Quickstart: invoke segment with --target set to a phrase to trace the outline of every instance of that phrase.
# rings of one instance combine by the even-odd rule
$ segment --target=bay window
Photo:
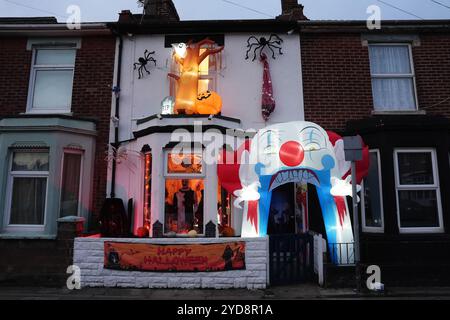
[[[81,178],[82,158],[82,152],[80,151],[65,150],[63,158],[63,165],[61,189],[60,214],[60,217],[71,216],[79,216]]]
[[[384,232],[383,202],[382,193],[382,183],[381,174],[380,155],[379,150],[370,150],[369,154],[370,160],[370,164],[368,174],[362,184],[361,209],[362,207],[362,230],[365,232]]]
[[[369,47],[370,67],[372,80],[373,102],[375,111],[417,111],[417,104],[415,84],[415,77],[412,59],[412,53],[410,44],[371,44]]]
[[[397,149],[394,153],[397,206],[397,213],[400,231],[404,233],[425,232],[443,232],[442,212],[436,155],[435,149]]]
[[[7,194],[7,205],[5,219],[5,226],[10,229],[44,229],[46,214],[47,194],[49,170],[49,154],[47,150],[28,150],[26,151],[13,151],[12,156],[9,174]]]
[[[192,234],[204,234],[204,170],[202,160],[202,154],[197,152],[187,153],[177,153],[165,151],[165,180],[164,231],[166,235],[170,236]]]

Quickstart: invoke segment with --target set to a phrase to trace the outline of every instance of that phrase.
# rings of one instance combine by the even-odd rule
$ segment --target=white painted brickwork
[[[81,270],[81,287],[120,287],[153,288],[214,288],[218,289],[237,288],[260,289],[266,288],[268,276],[268,238],[226,238],[222,239],[212,238],[155,239],[123,239],[101,238],[76,238],[74,245],[74,262]],[[112,270],[103,268],[104,260],[104,241],[136,243],[165,244],[198,243],[217,243],[239,241],[246,241],[245,260],[247,269],[222,272],[192,272],[174,273],[127,271]]]

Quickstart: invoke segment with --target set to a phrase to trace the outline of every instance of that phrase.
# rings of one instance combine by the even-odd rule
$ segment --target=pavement
[[[20,287],[0,287],[0,300],[315,300],[326,299],[330,300],[369,299],[417,299],[450,300],[450,287],[414,288],[390,288],[382,293],[356,293],[353,289],[347,288],[339,289],[321,288],[315,284],[301,284],[297,285],[274,287],[262,290],[231,289],[227,290],[199,289],[145,289],[123,288],[84,288],[80,290],[70,290],[66,288]]]

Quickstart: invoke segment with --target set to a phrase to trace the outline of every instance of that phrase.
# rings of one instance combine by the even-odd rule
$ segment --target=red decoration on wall
[[[271,80],[269,64],[265,53],[261,53],[261,58],[260,58],[264,68],[263,75],[262,98],[262,116],[266,122],[275,108],[275,100],[273,96],[272,80]]]

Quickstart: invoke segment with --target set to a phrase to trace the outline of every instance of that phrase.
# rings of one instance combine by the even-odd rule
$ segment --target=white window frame
[[[75,71],[75,60],[73,65],[35,65],[38,50],[75,50],[75,59],[76,57],[76,50],[74,47],[66,46],[37,46],[32,48],[32,58],[30,78],[30,82],[28,91],[27,108],[26,113],[45,114],[71,114],[72,101],[72,96],[68,106],[65,106],[59,109],[55,109],[33,108],[34,95],[35,91],[36,79],[36,75],[38,71],[72,71],[72,95],[73,97],[73,86]]]
[[[203,157],[204,156],[203,149],[200,153],[197,148],[192,148],[190,154],[197,154],[201,155],[202,172],[200,174],[196,173],[188,174],[172,173],[168,173],[168,154],[173,152],[173,148],[168,148],[163,150],[164,160],[164,178],[163,180],[165,189],[167,179],[168,180],[203,180],[205,183],[206,175],[206,170],[205,163]],[[205,231],[206,223],[205,219],[206,215],[205,208],[205,202],[203,198],[203,233],[196,235],[201,237],[205,236]],[[166,213],[165,202],[163,199],[163,220],[164,218],[163,225],[163,235],[167,235],[166,228]],[[206,191],[202,194],[206,197]],[[181,237],[178,233],[175,237]]]
[[[205,163],[203,157],[203,149],[201,153],[195,149],[198,149],[194,147],[190,153],[191,154],[201,155],[201,164],[202,172],[200,173],[169,173],[168,170],[168,155],[171,153],[176,153],[170,148],[166,149],[163,151],[164,159],[164,176],[165,178],[176,179],[190,179],[188,178],[196,179],[200,179],[198,178],[204,179],[206,175],[205,172]],[[184,149],[181,151],[184,152]]]
[[[61,189],[60,196],[58,210],[58,217],[61,217],[61,210],[62,198],[63,192],[62,194],[63,181],[64,183],[63,178],[65,159],[65,155],[68,154],[76,154],[81,156],[80,161],[80,175],[79,190],[78,201],[77,216],[80,216],[81,208],[83,184],[83,180],[84,158],[84,150],[70,149],[64,149],[62,157],[62,161],[60,179],[60,191]]]
[[[412,47],[411,43],[384,43],[369,43],[368,47],[369,53],[371,47],[378,46],[407,46],[408,48],[409,58],[411,73],[407,74],[373,74],[370,67],[371,79],[372,84],[374,79],[402,79],[407,78],[413,80],[414,99],[415,109],[413,110],[405,110],[400,107],[396,107],[392,110],[383,110],[378,108],[375,104],[375,99],[373,96],[373,101],[374,113],[407,113],[407,114],[419,112],[416,79],[413,57]],[[368,62],[371,63],[371,61]]]
[[[400,233],[444,233],[441,196],[436,152],[435,148],[395,148],[394,151],[395,186],[398,225]],[[434,190],[436,193],[439,227],[401,227],[400,210],[398,193],[402,190]],[[431,158],[433,174],[433,185],[400,185],[398,161],[398,153],[431,153]]]
[[[24,150],[12,150],[9,161],[8,177],[7,182],[6,197],[5,206],[4,227],[5,231],[10,232],[43,232],[45,228],[47,221],[48,194],[49,184],[49,171],[12,171],[12,166],[14,155],[14,153],[24,152],[25,153],[38,152],[42,152],[45,150],[22,149]],[[14,224],[10,224],[11,210],[12,199],[13,191],[13,182],[15,177],[30,178],[46,178],[46,186],[45,203],[43,224],[39,225],[30,225]],[[50,154],[48,149],[45,149],[46,153]]]
[[[379,227],[366,226],[365,207],[364,180],[361,184],[362,189],[361,196],[361,213],[362,227],[362,231],[368,233],[384,233],[384,217],[383,196],[382,192],[383,190],[382,183],[381,166],[381,162],[380,153],[379,149],[371,149],[368,153],[375,153],[377,156],[378,178],[379,182],[380,206],[381,212],[380,211],[381,221],[381,226]]]

